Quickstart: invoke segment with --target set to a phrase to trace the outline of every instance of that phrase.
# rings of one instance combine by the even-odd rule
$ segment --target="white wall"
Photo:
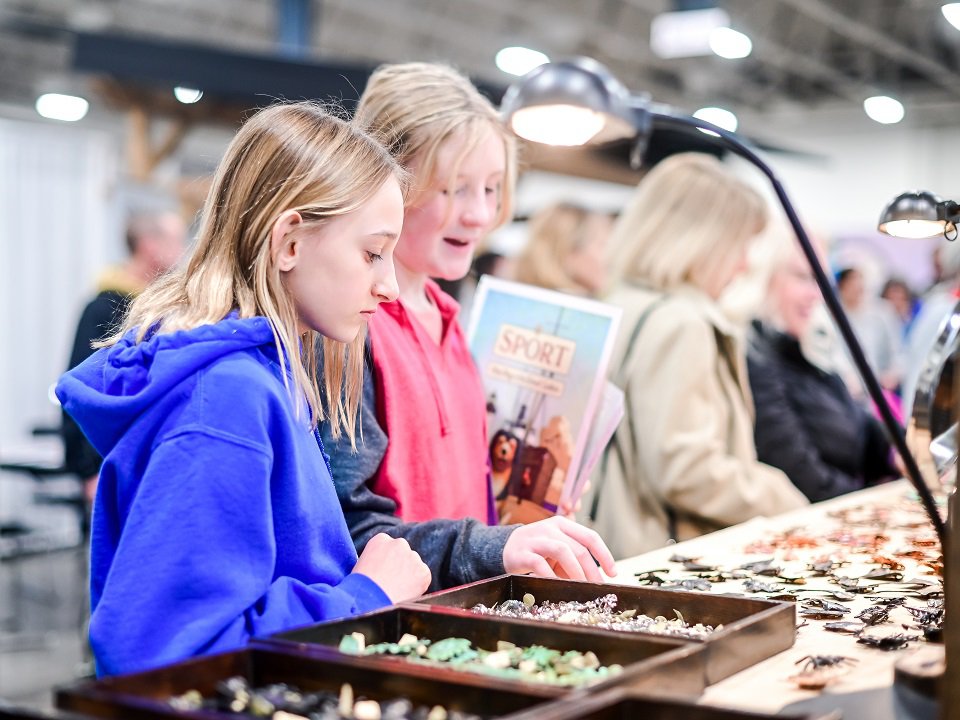
[[[960,188],[960,180],[954,180],[953,151],[960,139],[960,118],[954,123],[936,126],[913,124],[908,119],[897,125],[884,126],[871,121],[856,107],[793,118],[779,117],[769,118],[764,125],[775,128],[777,133],[768,132],[769,139],[778,144],[820,155],[822,159],[795,157],[786,154],[770,153],[766,156],[781,178],[788,192],[811,223],[834,235],[874,228],[884,204],[903,191],[918,188],[931,190],[945,197],[955,197]]]
[[[118,148],[114,139],[104,133],[71,126],[0,120],[0,350],[0,454],[6,455],[28,439],[32,425],[58,423],[59,411],[48,401],[48,388],[66,368],[75,327],[83,302],[92,293],[96,274],[122,250],[113,198],[117,175]]]

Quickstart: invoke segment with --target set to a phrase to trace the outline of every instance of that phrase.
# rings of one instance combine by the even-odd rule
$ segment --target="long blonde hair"
[[[306,397],[314,424],[325,417],[316,378],[317,360],[313,331],[300,343],[297,314],[271,253],[271,230],[280,213],[295,208],[309,225],[317,226],[358,209],[392,176],[405,183],[405,173],[374,139],[311,102],[278,105],[259,111],[246,122],[230,144],[218,168],[203,208],[198,240],[187,265],[159,279],[134,301],[121,331],[104,343],[112,344],[134,327],[139,342],[149,333],[168,333],[218,322],[236,309],[242,319],[261,315],[269,320],[279,352],[283,379],[293,398]],[[323,338],[324,390],[334,437],[339,437],[343,427],[353,444],[358,406],[362,390],[363,337],[363,332],[350,345]],[[293,401],[298,411],[303,403]]]
[[[692,281],[692,276],[709,271],[717,272],[766,226],[768,217],[767,205],[761,195],[748,184],[734,175],[714,157],[698,153],[682,153],[671,156],[657,164],[641,181],[613,229],[609,243],[610,253],[608,258],[609,282],[615,284],[622,280],[639,281],[657,290],[667,290]]]
[[[409,170],[413,164],[417,165],[415,184],[405,201],[408,207],[416,203],[418,195],[429,188],[434,181],[438,153],[442,145],[455,134],[464,133],[465,141],[456,163],[457,167],[482,138],[486,128],[492,128],[504,142],[506,171],[500,187],[497,218],[491,229],[503,224],[512,217],[517,167],[515,138],[507,131],[494,107],[468,79],[449,66],[433,63],[412,62],[379,66],[371,76],[358,105],[354,122],[377,138],[391,153],[403,167]]]

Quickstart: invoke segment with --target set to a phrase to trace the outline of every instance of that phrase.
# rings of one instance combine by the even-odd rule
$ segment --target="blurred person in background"
[[[881,298],[889,303],[899,321],[901,330],[901,340],[905,340],[921,307],[921,303],[918,297],[902,278],[893,276],[886,281],[880,294]]]
[[[97,295],[85,306],[78,323],[67,370],[74,368],[94,353],[93,343],[109,336],[121,327],[131,301],[144,290],[149,283],[175,266],[183,255],[187,244],[187,227],[177,211],[167,208],[135,210],[127,218],[125,236],[128,257],[124,263],[106,268],[97,279]],[[64,412],[62,426],[65,454],[65,467],[82,479],[87,507],[91,507],[102,459],[70,416]]]
[[[756,412],[755,435],[758,459],[782,470],[811,502],[828,499],[899,475],[892,463],[891,447],[878,420],[853,399],[840,377],[819,367],[806,357],[802,341],[809,333],[811,322],[822,303],[822,297],[808,262],[792,237],[774,238],[776,248],[772,256],[766,301],[762,304],[761,317],[754,321],[748,343],[748,370]]]
[[[613,381],[625,391],[626,415],[607,450],[591,495],[583,504],[616,557],[635,555],[660,546],[672,539],[680,541],[761,515],[773,515],[804,506],[808,501],[781,471],[758,461],[754,445],[752,407],[742,348],[737,329],[721,311],[717,299],[746,266],[748,248],[767,223],[767,207],[760,195],[711,156],[685,152],[660,161],[641,181],[611,233],[608,268],[612,290],[604,299],[623,308],[623,320],[611,363]]]
[[[594,211],[571,203],[564,202],[549,206],[536,213],[528,224],[528,240],[515,265],[515,279],[520,282],[579,295],[594,297],[599,293],[605,282],[604,260],[608,238],[614,221],[608,214]]]
[[[899,405],[894,396],[899,387],[902,373],[902,342],[899,322],[893,310],[887,302],[878,297],[868,296],[864,275],[858,268],[848,267],[836,272],[836,288],[839,299],[868,361],[895,408],[899,413]],[[864,398],[863,385],[844,344],[836,344],[836,367],[852,395],[860,401]]]

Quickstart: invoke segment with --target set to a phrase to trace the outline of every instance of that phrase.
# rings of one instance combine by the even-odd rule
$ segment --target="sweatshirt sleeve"
[[[728,430],[723,408],[728,402],[716,371],[720,360],[712,325],[698,317],[655,315],[650,320],[651,330],[656,322],[659,332],[648,334],[632,383],[632,407],[639,409],[639,416],[633,419],[640,431],[637,442],[655,450],[645,455],[643,475],[654,482],[662,499],[676,510],[724,526],[740,523],[759,515],[771,516],[806,505],[806,500],[782,472],[752,458],[735,455],[728,450]]]
[[[375,534],[384,533],[396,538],[404,538],[430,568],[432,574],[431,591],[475,581],[503,573],[503,548],[516,526],[488,526],[474,519],[451,520],[442,519],[406,524],[396,515],[395,501],[372,491],[372,483],[386,451],[388,437],[377,421],[375,384],[369,359],[366,363],[361,409],[362,439],[358,438],[356,451],[352,450],[348,438],[333,439],[328,422],[321,425],[323,444],[329,454],[337,494],[358,554]]]
[[[791,480],[812,503],[860,489],[863,485],[861,480],[823,461],[817,448],[790,402],[784,377],[772,363],[761,363],[752,354],[748,356],[749,377],[756,409],[755,438],[759,459],[784,471]]]
[[[182,432],[155,447],[132,497],[115,496],[116,504],[128,506],[119,541],[91,619],[90,638],[100,674],[128,673],[197,655],[242,647],[251,637],[267,635],[302,625],[357,614],[390,604],[389,597],[370,579],[361,575],[343,575],[335,559],[310,564],[324,569],[325,577],[295,577],[289,568],[278,568],[271,486],[271,459],[266,451],[208,430]],[[318,547],[315,552],[329,556],[339,548]],[[121,533],[121,528],[101,525],[100,531]],[[94,554],[100,543],[93,537]]]
[[[116,292],[107,292],[99,294],[87,304],[79,320],[70,357],[68,369],[72,369],[94,354],[93,342],[101,339],[117,329],[121,323],[129,303],[129,298]],[[66,467],[81,478],[87,478],[97,475],[103,460],[68,413],[63,412],[61,429],[64,445],[64,457]]]

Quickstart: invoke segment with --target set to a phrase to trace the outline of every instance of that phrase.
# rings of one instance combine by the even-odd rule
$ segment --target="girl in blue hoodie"
[[[403,222],[402,172],[384,149],[365,134],[309,103],[272,106],[249,119],[227,150],[205,204],[197,244],[186,266],[159,279],[134,302],[122,329],[93,356],[61,378],[56,394],[104,459],[93,514],[91,537],[91,642],[100,676],[125,673],[244,645],[251,637],[367,611],[421,594],[430,583],[430,571],[404,541],[381,535],[358,558],[340,508],[317,427],[320,421],[353,444],[362,380],[363,327],[380,304],[398,297],[392,255]],[[315,332],[323,336],[324,397],[339,398],[325,415],[316,378]]]

